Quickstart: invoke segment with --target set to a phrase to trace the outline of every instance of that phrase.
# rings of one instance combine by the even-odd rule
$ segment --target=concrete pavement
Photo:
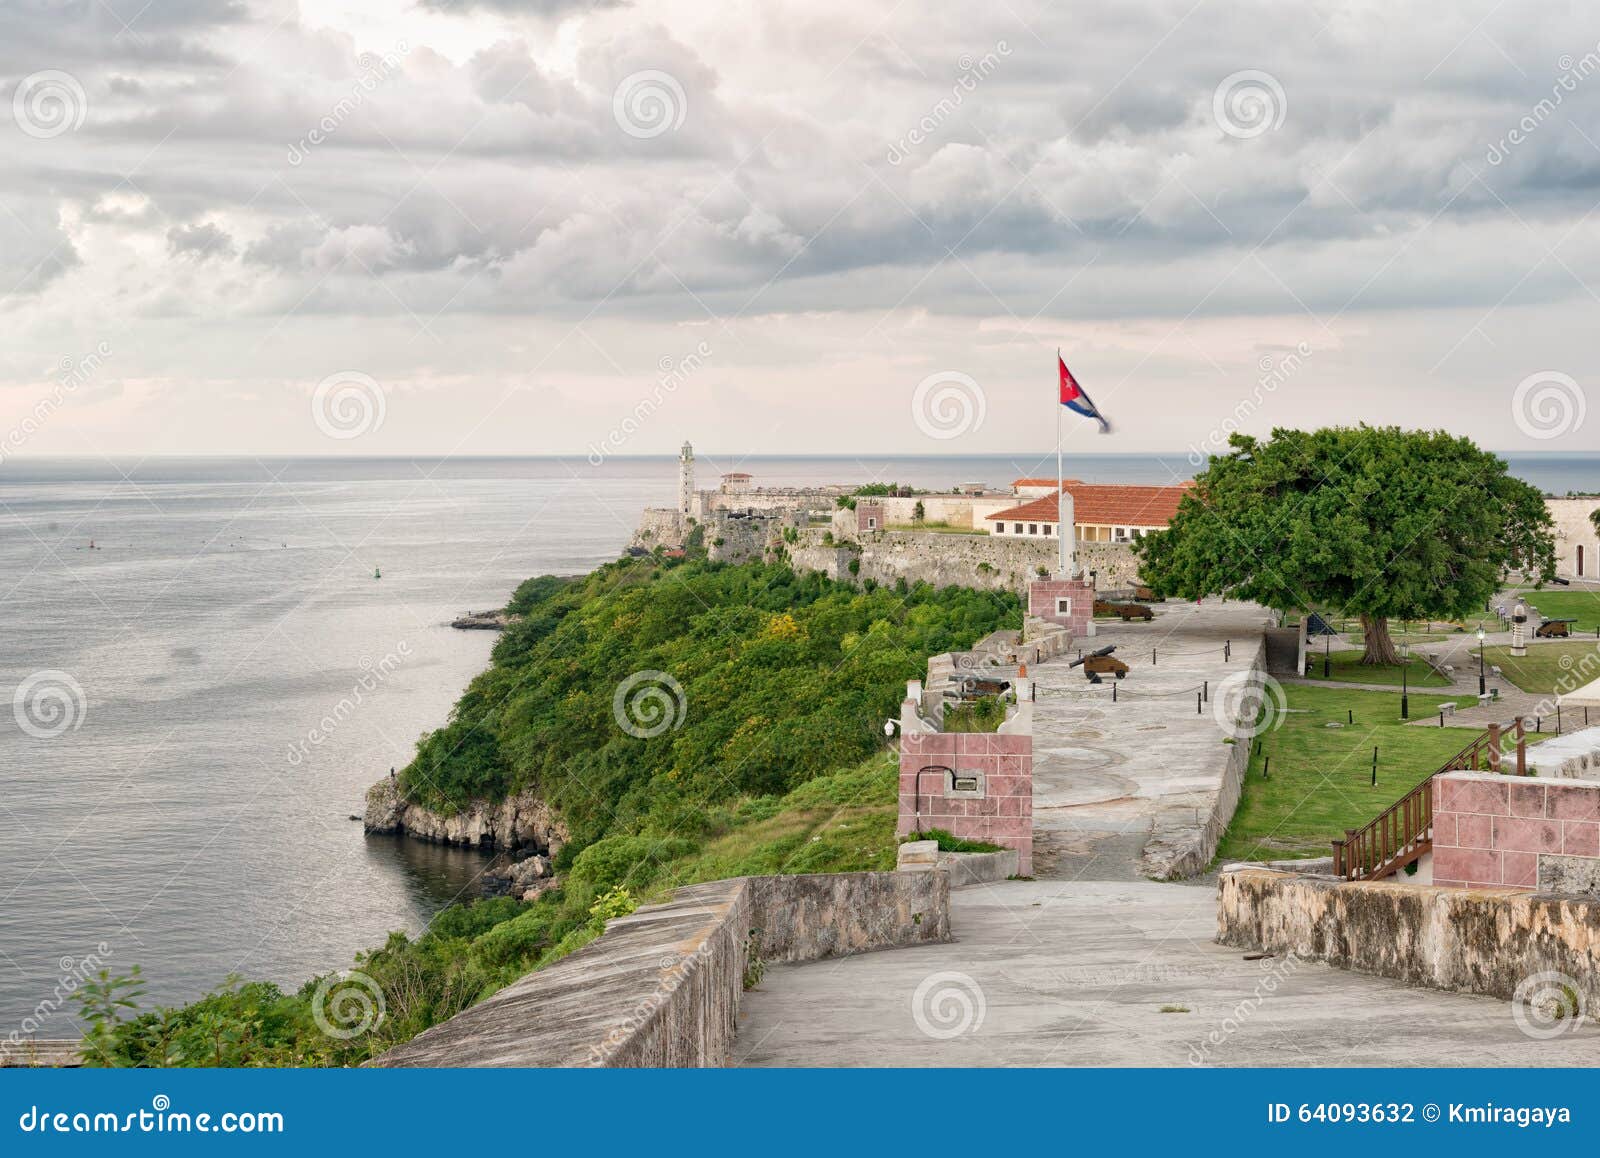
[[[1531,1040],[1519,1031],[1506,1002],[1427,990],[1287,958],[1247,961],[1239,950],[1216,946],[1214,889],[1208,884],[1092,881],[1006,882],[957,890],[951,901],[956,942],[770,969],[759,988],[745,995],[732,1063],[747,1066],[1403,1066],[1411,1065],[1562,1066],[1594,1064],[1600,1029],[1588,1024],[1552,1040]]]

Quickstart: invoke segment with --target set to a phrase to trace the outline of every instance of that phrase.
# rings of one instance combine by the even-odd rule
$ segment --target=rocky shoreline
[[[512,618],[503,610],[487,610],[489,611],[468,612],[452,621],[450,626],[457,629],[468,630],[503,630],[512,623]]]
[[[552,858],[569,838],[565,826],[544,801],[527,790],[497,803],[476,800],[449,816],[401,798],[396,780],[386,778],[367,790],[363,823],[367,834],[401,834],[431,842],[496,851],[532,850]]]

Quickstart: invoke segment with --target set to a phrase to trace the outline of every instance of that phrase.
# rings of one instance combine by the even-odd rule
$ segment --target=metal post
[[[1197,715],[1203,715],[1203,693],[1197,690]]]
[[[1371,785],[1375,788],[1377,781],[1378,751],[1376,745],[1373,750],[1371,778]]]
[[[1402,692],[1401,715],[1402,720],[1409,719],[1408,677],[1409,655],[1409,645],[1403,643],[1401,647],[1402,667]]]
[[[1270,766],[1270,754],[1267,754],[1264,759],[1263,772],[1263,779],[1265,780],[1270,778],[1269,774]]]

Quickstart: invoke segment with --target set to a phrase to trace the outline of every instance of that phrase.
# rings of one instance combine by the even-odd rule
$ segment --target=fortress
[[[956,583],[983,588],[1023,591],[1030,581],[1050,575],[1058,563],[1056,479],[1021,478],[1002,489],[980,482],[962,482],[938,492],[900,488],[897,493],[865,495],[849,483],[804,487],[764,487],[746,472],[723,473],[715,489],[696,488],[694,448],[686,441],[680,452],[676,508],[646,508],[630,545],[635,551],[702,543],[712,559],[734,562],[760,558],[787,561],[797,569],[819,571],[841,581]],[[1138,575],[1131,544],[1142,534],[1166,526],[1188,484],[1165,487],[1090,484],[1068,478],[1065,505],[1076,529],[1076,563],[1102,588],[1130,586]]]

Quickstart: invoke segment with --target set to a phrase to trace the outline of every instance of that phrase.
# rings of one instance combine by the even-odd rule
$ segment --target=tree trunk
[[[1384,617],[1370,617],[1362,613],[1360,617],[1364,636],[1365,650],[1362,665],[1398,666],[1401,661],[1388,629],[1388,620]]]

